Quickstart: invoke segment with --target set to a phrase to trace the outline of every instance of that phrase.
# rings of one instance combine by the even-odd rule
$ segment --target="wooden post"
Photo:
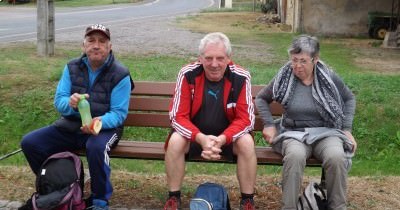
[[[48,37],[47,35],[48,41],[47,39],[48,45],[48,50],[47,54],[50,56],[53,56],[54,54],[55,36],[55,15],[54,0],[48,0],[48,9],[49,13],[48,20],[48,28],[49,26],[48,33]]]
[[[38,0],[37,3],[37,52],[39,56],[50,56],[54,55],[54,49],[55,31],[54,8],[54,0]]]
[[[47,5],[47,0],[38,0],[37,5],[37,52],[39,56],[46,56],[47,54],[47,46],[46,42],[47,32],[47,15],[48,17],[47,10],[48,12]]]
[[[232,0],[225,0],[225,8],[232,8]]]

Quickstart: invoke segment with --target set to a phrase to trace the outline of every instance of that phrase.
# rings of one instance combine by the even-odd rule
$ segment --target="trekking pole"
[[[0,160],[6,159],[7,158],[22,151],[22,149],[19,149],[10,153],[0,157]]]

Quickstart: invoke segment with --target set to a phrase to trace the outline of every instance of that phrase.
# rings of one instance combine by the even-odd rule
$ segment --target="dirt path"
[[[112,175],[112,179],[114,186],[114,192],[111,202],[111,209],[162,209],[164,196],[166,195],[165,174],[153,175],[149,175],[125,172],[121,171],[113,171]],[[383,177],[349,177],[348,204],[348,210],[392,210],[399,209],[400,205],[400,177],[394,177],[387,176]],[[34,192],[34,179],[28,167],[8,167],[0,166],[0,200],[7,200],[22,201]],[[257,176],[256,194],[255,197],[257,205],[257,209],[264,210],[275,210],[279,209],[281,205],[279,200],[281,196],[280,185],[280,174],[265,176]],[[197,176],[185,176],[183,196],[183,206],[188,206],[188,201],[196,186],[205,181],[217,182],[223,184],[228,190],[232,206],[236,209],[238,206],[239,195],[238,184],[235,176],[221,176],[199,175]],[[318,181],[320,177],[304,177],[304,184],[311,180]],[[1,209],[11,209],[9,208],[0,208]]]

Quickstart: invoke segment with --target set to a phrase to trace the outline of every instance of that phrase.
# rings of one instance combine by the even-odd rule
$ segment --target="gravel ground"
[[[197,46],[203,34],[195,33],[175,27],[174,24],[176,17],[161,17],[159,18],[154,18],[110,25],[111,37],[113,48],[116,52],[125,52],[137,54],[158,54],[169,55],[167,54],[179,55],[196,54],[197,52],[196,46]],[[79,45],[83,35],[83,28],[82,31],[75,31],[61,34],[56,37],[56,43],[61,46],[74,44],[73,46]]]
[[[181,28],[176,25],[176,18],[181,18],[190,15],[194,13],[178,16],[162,17],[158,17],[141,20],[135,20],[124,23],[119,23],[110,25],[111,39],[113,46],[113,50],[118,53],[129,53],[145,55],[154,54],[162,55],[185,56],[197,56],[198,52],[198,47],[200,40],[205,34],[201,33],[197,33]],[[255,41],[246,41],[248,42],[237,44],[232,42],[233,54],[233,58],[237,57],[246,58],[257,60],[267,60],[271,59],[272,55],[268,53],[269,46]],[[79,48],[83,34],[83,29],[80,31],[74,31],[56,35],[56,46]]]

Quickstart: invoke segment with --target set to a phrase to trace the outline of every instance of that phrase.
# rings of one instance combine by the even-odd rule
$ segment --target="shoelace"
[[[174,197],[170,197],[172,198],[169,198],[164,207],[164,210],[177,210],[178,208],[178,200]]]

